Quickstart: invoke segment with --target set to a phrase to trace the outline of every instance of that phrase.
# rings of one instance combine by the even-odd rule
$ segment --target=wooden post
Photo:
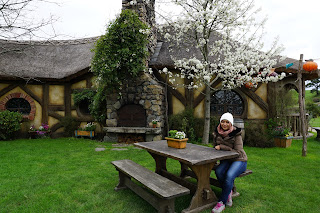
[[[43,92],[42,99],[42,118],[41,122],[44,123],[48,124],[48,120],[49,114],[48,114],[49,98],[49,85],[50,84],[46,83],[42,85]]]
[[[306,131],[306,127],[305,122],[306,124],[305,112],[305,108],[304,91],[303,87],[304,85],[302,77],[302,68],[303,54],[300,54],[299,68],[298,73],[298,83],[299,89],[298,87],[299,93],[299,102],[300,116],[302,133],[303,139],[302,152],[302,156],[306,156],[307,154],[307,144]]]

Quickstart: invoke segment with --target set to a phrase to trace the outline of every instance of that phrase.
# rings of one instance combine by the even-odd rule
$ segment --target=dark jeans
[[[222,160],[219,166],[217,167],[215,172],[218,180],[222,187],[222,193],[220,198],[219,201],[221,201],[225,204],[226,204],[228,197],[233,187],[235,178],[237,177],[246,170],[247,166],[247,162],[240,161],[236,161]]]

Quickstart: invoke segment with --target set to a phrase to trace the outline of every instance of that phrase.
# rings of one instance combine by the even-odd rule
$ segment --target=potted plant
[[[168,141],[167,142],[168,146],[171,147],[181,149],[186,147],[186,144],[188,140],[188,138],[186,138],[186,134],[184,132],[175,130],[170,130],[169,132],[169,136],[164,138]]]
[[[42,123],[37,130],[33,124],[30,128],[28,134],[29,132],[30,138],[34,139],[35,138],[41,138],[50,136],[51,131],[49,125],[45,123]]]
[[[81,136],[79,137],[83,136],[86,136],[92,138],[96,135],[95,134],[96,124],[94,122],[90,122],[88,123],[83,127],[79,127],[78,130],[75,130],[75,135],[76,137]]]
[[[157,126],[158,120],[154,119],[152,121],[153,128],[156,128]]]
[[[272,129],[271,133],[274,138],[275,146],[285,148],[290,147],[292,142],[292,135],[289,131],[289,129],[284,127],[285,126],[276,126]]]

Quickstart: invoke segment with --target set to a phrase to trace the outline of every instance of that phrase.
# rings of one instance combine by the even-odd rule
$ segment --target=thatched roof
[[[93,54],[91,50],[94,46],[95,41],[99,38],[95,37],[96,38],[90,38],[75,40],[53,41],[16,41],[0,40],[0,78],[17,77],[30,79],[31,78],[40,79],[38,78],[47,79],[62,79],[85,69],[89,68]]]

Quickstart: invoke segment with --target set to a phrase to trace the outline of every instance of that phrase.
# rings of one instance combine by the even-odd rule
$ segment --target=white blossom
[[[137,0],[132,0],[131,2],[130,0],[130,5],[136,5],[137,4]]]
[[[256,87],[259,82],[266,83],[270,81],[274,82],[284,78],[285,74],[274,76],[268,76],[270,70],[277,62],[274,56],[278,56],[283,48],[277,44],[278,40],[275,40],[269,51],[262,52],[263,43],[261,39],[264,34],[263,27],[265,23],[265,19],[260,22],[255,20],[255,16],[259,11],[251,1],[243,0],[175,0],[174,3],[183,9],[176,18],[166,18],[172,21],[159,27],[164,39],[170,43],[169,52],[171,54],[181,50],[180,58],[171,57],[179,74],[174,74],[166,68],[159,72],[168,75],[171,83],[177,84],[175,78],[180,77],[194,80],[188,85],[181,85],[187,88],[193,89],[221,77],[222,81],[221,87],[214,89],[232,89],[241,86],[247,82],[252,82]],[[193,53],[197,56],[184,57],[184,55],[192,55]],[[201,52],[201,57],[193,51]]]

